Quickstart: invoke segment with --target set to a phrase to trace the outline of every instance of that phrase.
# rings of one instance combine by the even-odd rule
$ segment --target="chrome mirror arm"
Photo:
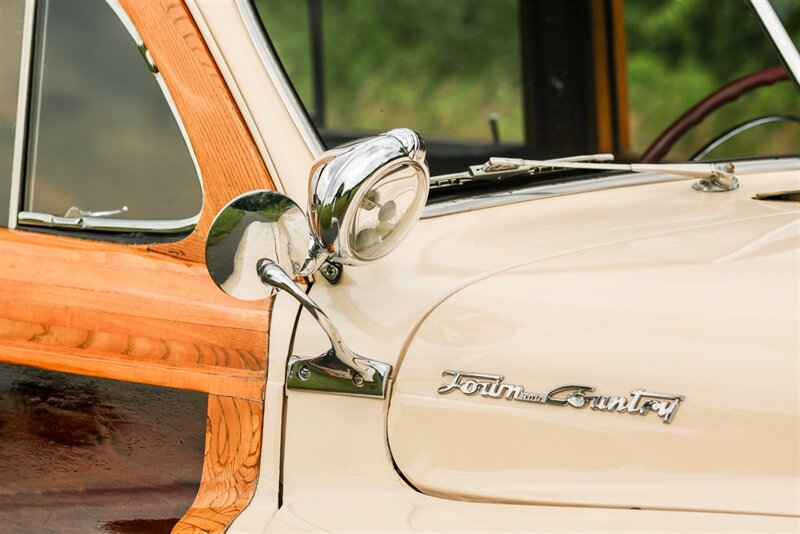
[[[258,261],[257,266],[258,276],[265,285],[285,291],[296,299],[314,318],[329,338],[332,349],[316,358],[302,358],[294,355],[290,360],[287,375],[287,388],[292,389],[302,389],[378,397],[384,397],[388,378],[391,371],[390,365],[360,356],[346,346],[338,329],[319,306],[315,303],[279,265],[271,260],[265,258]]]

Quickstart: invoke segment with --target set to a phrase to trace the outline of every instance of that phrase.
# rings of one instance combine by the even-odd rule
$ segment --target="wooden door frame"
[[[239,302],[218,291],[205,270],[204,241],[213,218],[230,199],[253,189],[274,189],[274,184],[228,88],[183,0],[121,0],[121,5],[135,25],[161,73],[192,144],[203,181],[203,204],[198,224],[189,236],[178,242],[136,246],[104,242],[19,230],[0,229],[0,283],[0,362],[205,392],[209,394],[205,454],[200,488],[193,504],[172,532],[221,532],[246,507],[254,494],[259,464],[263,419],[263,399],[267,365],[268,330],[272,301],[249,303]],[[165,350],[151,348],[159,342]]]

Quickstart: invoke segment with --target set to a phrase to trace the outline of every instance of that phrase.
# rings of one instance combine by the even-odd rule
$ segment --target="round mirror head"
[[[397,247],[417,220],[426,200],[428,179],[420,165],[411,161],[390,166],[371,184],[366,184],[362,194],[356,196],[345,219],[347,224],[348,253],[355,259],[361,262],[368,262],[383,257]]]
[[[264,190],[249,192],[234,199],[218,214],[211,226],[206,243],[206,264],[211,277],[220,289],[233,297],[244,300],[259,300],[271,296],[276,289],[262,283],[257,272],[257,264],[263,257],[272,260],[293,278],[297,276],[310,257],[311,238],[307,219],[297,204],[289,198],[277,192]]]
[[[320,249],[326,252],[329,258],[338,263],[356,265],[367,263],[383,257],[397,247],[418,219],[426,202],[430,179],[425,157],[425,144],[414,131],[400,128],[363,140],[346,148],[324,154],[312,168],[309,208],[312,229]]]

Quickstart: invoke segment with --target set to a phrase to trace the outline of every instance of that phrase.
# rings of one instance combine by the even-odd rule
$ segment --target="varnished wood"
[[[274,189],[274,185],[229,91],[186,6],[179,0],[122,0],[121,4],[134,23],[158,66],[183,121],[195,152],[202,176],[204,195],[201,217],[194,232],[187,238],[177,243],[153,245],[149,249],[194,262],[202,262],[204,251],[203,243],[211,222],[222,207],[239,194],[256,189]]]
[[[617,141],[619,150],[625,151],[630,148],[629,102],[628,98],[627,47],[623,0],[611,0],[611,16],[613,32],[614,77],[615,76],[617,124]]]
[[[74,373],[206,392],[210,394],[202,482],[193,505],[175,529],[179,532],[222,532],[252,498],[257,480],[261,440],[268,323],[271,302],[242,303],[225,295],[215,287],[204,267],[204,240],[213,218],[226,203],[243,192],[275,187],[231,95],[184,3],[180,0],[120,0],[158,66],[188,133],[201,171],[204,195],[200,219],[192,235],[176,243],[133,246],[88,241],[76,238],[0,229],[0,361]]]
[[[614,152],[614,126],[612,116],[612,97],[610,83],[608,41],[606,4],[599,2],[590,2],[590,9],[591,17],[594,93],[594,107],[596,119],[596,151],[601,152]]]
[[[252,372],[244,372],[239,376],[232,372],[221,373],[219,368],[203,369],[174,368],[165,365],[118,361],[107,358],[94,357],[75,350],[69,351],[33,350],[27,347],[3,343],[0,346],[0,362],[93,376],[216,394],[225,393],[248,399],[259,399],[263,394],[263,378]]]
[[[130,246],[90,241],[68,237],[0,229],[0,281],[0,361],[49,369],[261,400],[265,376],[268,317],[268,302],[239,302],[218,290],[202,265],[182,262]]]
[[[201,533],[222,532],[247,505],[254,495],[261,446],[262,404],[254,401],[212,395],[209,400],[204,464],[200,488],[193,504],[173,530],[172,533]]]

